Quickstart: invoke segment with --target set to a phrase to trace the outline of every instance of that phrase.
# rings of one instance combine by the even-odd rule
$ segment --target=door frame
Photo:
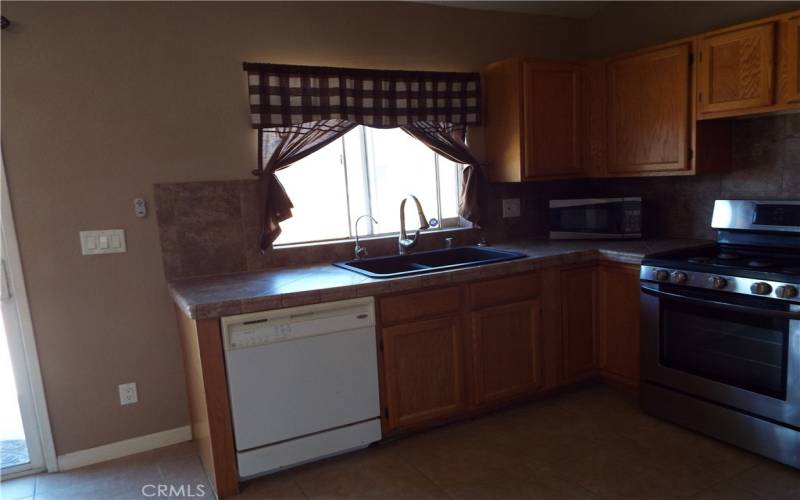
[[[25,428],[31,462],[30,467],[14,468],[3,474],[4,479],[41,471],[54,472],[58,470],[57,461],[33,328],[32,320],[22,268],[22,264],[11,205],[2,150],[0,146],[0,225],[3,256],[0,272],[6,273],[0,278],[5,280],[15,304],[13,317],[6,319],[7,335],[12,358],[22,359],[22,366],[18,364],[13,367],[20,397],[20,411],[24,422],[30,422]],[[28,385],[27,390],[19,390],[20,380]],[[15,325],[17,332],[11,331]]]

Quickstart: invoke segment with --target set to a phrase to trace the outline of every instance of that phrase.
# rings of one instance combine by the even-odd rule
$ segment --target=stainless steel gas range
[[[758,453],[800,469],[800,201],[765,201],[717,200],[711,225],[717,232],[717,243],[709,246],[650,255],[645,258],[641,270],[642,354],[642,405],[646,412]]]

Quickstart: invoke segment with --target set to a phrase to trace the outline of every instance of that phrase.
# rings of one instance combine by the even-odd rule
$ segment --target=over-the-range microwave
[[[550,239],[632,239],[641,238],[642,228],[642,197],[626,197],[624,198],[602,198],[584,199],[550,200],[549,205]]]

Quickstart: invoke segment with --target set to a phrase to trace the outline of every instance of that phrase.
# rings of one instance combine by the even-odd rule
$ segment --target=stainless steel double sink
[[[527,257],[522,253],[475,246],[463,246],[454,248],[383,257],[368,258],[336,263],[332,265],[373,278],[389,278],[449,270],[512,260]]]

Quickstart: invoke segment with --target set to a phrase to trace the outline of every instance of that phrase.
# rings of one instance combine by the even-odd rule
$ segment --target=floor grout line
[[[434,479],[430,477],[412,461],[406,459],[402,459],[404,462],[420,474],[424,478],[428,481],[444,494],[444,495],[452,500],[455,500],[455,497],[445,488]]]

